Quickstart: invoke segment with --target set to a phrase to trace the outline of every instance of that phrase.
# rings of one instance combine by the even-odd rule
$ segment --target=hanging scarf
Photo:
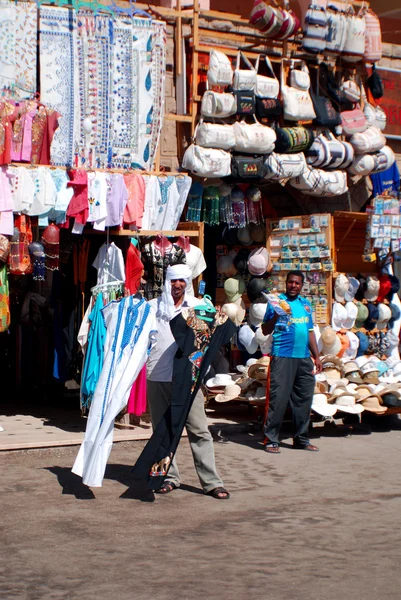
[[[175,309],[174,300],[171,293],[171,280],[185,280],[186,284],[185,295],[186,295],[190,290],[190,286],[192,279],[192,273],[188,266],[184,264],[177,264],[179,265],[168,266],[166,273],[166,278],[165,280],[162,294],[158,303],[157,318],[169,321],[175,316]],[[184,302],[186,297],[184,295]]]

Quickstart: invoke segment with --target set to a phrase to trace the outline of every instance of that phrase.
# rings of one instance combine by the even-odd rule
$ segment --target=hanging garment
[[[74,193],[73,189],[71,187],[67,187],[69,180],[68,176],[65,170],[59,169],[51,169],[50,172],[52,178],[56,189],[56,202],[54,208],[48,213],[48,220],[54,221],[58,224],[63,224],[66,220],[66,212]]]
[[[10,322],[9,292],[9,289],[7,273],[7,267],[5,263],[0,263],[0,333],[5,331],[9,328]]]
[[[16,71],[15,64],[15,32],[16,10],[16,3],[8,0],[2,0],[0,4],[0,45],[1,49],[0,62],[0,87],[1,89],[9,87],[13,83],[15,82]]]
[[[33,267],[29,250],[29,245],[32,241],[32,230],[30,217],[23,214],[16,216],[14,224],[15,231],[11,240],[11,244],[9,260],[9,270],[11,274],[18,275],[29,274],[33,272]]]
[[[69,217],[74,217],[75,221],[74,225],[78,224],[83,227],[86,224],[89,213],[88,188],[88,177],[86,171],[70,169],[68,173],[70,179],[67,183],[67,187],[73,189],[74,194],[68,206],[66,213],[66,221],[63,227],[69,227]]]
[[[7,235],[13,235],[14,231],[12,186],[13,174],[3,167],[0,170],[0,234]]]
[[[146,364],[145,364],[133,384],[131,390],[127,406],[127,414],[133,414],[136,416],[140,416],[146,412],[147,402],[146,391],[147,393],[146,378]]]
[[[141,228],[144,210],[145,198],[145,183],[144,179],[141,175],[133,173],[128,173],[124,175],[124,179],[128,192],[128,197],[123,216],[123,220],[126,225],[136,225],[137,228]]]
[[[153,242],[144,245],[141,251],[141,256],[144,267],[145,273],[144,277],[146,281],[144,288],[144,294],[146,299],[156,298],[161,295],[166,272],[168,266],[172,266],[178,264],[186,264],[185,251],[176,244],[171,244],[170,250],[166,250],[164,256]]]
[[[158,179],[154,174],[149,176],[143,176],[143,180],[145,184],[145,193],[144,210],[142,222],[142,229],[147,230],[152,230],[152,223],[155,219],[159,204],[161,201],[161,192]]]
[[[126,181],[122,174],[114,173],[108,174],[107,172],[106,177],[107,193],[106,202],[107,208],[106,227],[122,226],[124,213],[128,199],[128,191],[126,185]]]
[[[34,188],[34,193],[32,198],[32,202],[26,212],[30,216],[41,216],[46,214],[55,207],[57,195],[57,190],[49,169],[45,167],[37,167],[39,168],[28,169],[28,173],[31,177]]]
[[[105,172],[87,171],[88,187],[88,194],[89,212],[87,222],[89,223],[93,223],[93,228],[96,230],[104,231],[107,217],[107,191],[106,176]]]
[[[171,230],[176,230],[181,219],[181,216],[183,212],[192,183],[192,178],[186,175],[176,177],[176,184],[179,195],[179,199],[176,205],[176,209],[175,213],[172,218],[171,226]]]
[[[174,176],[160,176],[158,179],[160,190],[160,197],[151,221],[151,225],[150,229],[154,231],[171,230],[176,208],[180,198],[176,183],[176,180]]]
[[[104,358],[104,348],[106,336],[106,328],[103,317],[101,313],[103,306],[102,294],[98,294],[92,310],[89,315],[90,327],[88,337],[88,344],[86,349],[83,369],[81,381],[81,402],[83,407],[88,407],[93,397],[103,364]]]
[[[188,194],[188,198],[187,205],[188,207],[186,215],[186,221],[195,222],[200,222],[201,220],[202,201],[204,188],[202,184],[198,182],[194,182],[191,187]]]
[[[40,163],[41,156],[44,145],[45,136],[47,127],[47,114],[46,107],[42,106],[39,106],[33,119],[31,127],[31,137],[30,144],[31,148],[30,157],[29,159],[31,163],[36,165]],[[49,159],[46,164],[50,164],[51,160],[49,154]]]
[[[214,320],[210,325],[197,317],[193,308],[185,309],[170,322],[170,327],[178,347],[174,360],[171,402],[170,406],[156,428],[133,468],[134,479],[147,481],[149,489],[158,490],[163,483],[179,443],[183,429],[196,394],[210,365],[221,346],[229,341],[236,331],[236,326],[224,313],[217,311],[214,316]]]
[[[2,102],[0,100],[0,165],[5,165],[10,163],[11,159],[12,143],[13,123],[17,117],[18,113],[15,106],[12,102],[6,100]],[[0,22],[0,28],[1,26],[1,20]]]
[[[132,241],[131,241],[129,245],[126,258],[125,269],[126,276],[125,279],[125,289],[128,290],[129,294],[133,295],[137,293],[140,287],[141,283],[141,278],[144,271],[144,266],[141,260],[141,254]]]
[[[50,7],[41,5],[39,11],[39,46],[41,102],[48,107],[60,113],[59,126],[55,133],[51,149],[51,156],[52,164],[60,166],[73,165],[80,118],[80,108],[78,100],[79,89],[78,80],[79,75],[77,49],[77,16],[75,10],[67,8]]]
[[[191,244],[188,252],[185,252],[186,259],[186,263],[190,269],[192,274],[192,280],[196,278],[205,270],[207,266],[202,251],[197,247]],[[190,289],[187,293],[194,295],[194,290],[193,285],[191,280]]]
[[[100,248],[96,257],[92,264],[97,270],[97,285],[104,284],[116,281],[125,281],[125,270],[123,256],[121,249],[116,246],[113,242],[109,244],[105,242]]]
[[[59,120],[62,115],[56,111],[48,107],[45,109],[46,115],[46,126],[44,132],[41,148],[39,163],[43,165],[49,165],[51,162],[51,148],[54,135],[56,131],[59,126]],[[35,144],[34,135],[33,135],[33,148]],[[32,162],[34,162],[34,158],[32,155]]]
[[[84,439],[72,469],[74,473],[82,477],[84,484],[93,487],[101,487],[107,462],[112,446],[114,421],[116,417],[127,405],[129,394],[133,384],[144,365],[154,337],[156,326],[154,311],[144,299],[137,299],[130,295],[119,302],[112,302],[101,310],[107,328],[104,363],[91,405]]]

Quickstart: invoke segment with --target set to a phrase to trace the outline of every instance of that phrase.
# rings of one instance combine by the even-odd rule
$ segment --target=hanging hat
[[[238,228],[237,233],[237,237],[239,242],[244,245],[248,245],[252,244],[252,238],[250,234],[249,226],[248,225],[244,226],[246,227]]]
[[[376,395],[372,394],[369,396],[364,398],[360,403],[366,411],[371,412],[377,414],[383,414],[387,412],[387,407],[381,405],[379,397]]]
[[[251,223],[249,227],[250,227],[250,234],[253,241],[253,242],[263,244],[265,243],[266,235],[266,229],[264,225],[260,224]]]
[[[248,270],[247,263],[250,252],[250,250],[246,248],[241,248],[236,255],[233,261],[235,266],[239,273],[244,274],[246,274]]]
[[[357,353],[357,357],[361,357],[368,351],[369,345],[369,340],[366,334],[362,332],[356,332],[356,335],[359,341],[359,345]]]
[[[45,257],[45,254],[44,247],[41,243],[36,241],[29,244],[28,249],[31,254],[35,257],[41,258]]]
[[[254,202],[260,201],[262,197],[260,189],[255,186],[251,185],[247,190],[246,193],[246,197],[250,200]]]
[[[254,354],[258,349],[258,344],[255,339],[255,334],[251,328],[247,325],[242,325],[238,331],[237,340],[237,344],[240,349],[244,350],[250,354]]]
[[[333,330],[338,331],[344,327],[344,323],[347,319],[347,311],[344,305],[338,302],[334,302],[332,308],[332,326]]]
[[[214,399],[217,402],[221,403],[230,401],[236,399],[241,393],[241,388],[239,385],[235,384],[231,384],[231,385],[226,386],[223,393],[217,394]]]
[[[233,189],[233,186],[229,185],[225,183],[223,183],[219,185],[219,193],[221,197],[225,197],[230,196]]]
[[[250,367],[248,371],[248,376],[254,379],[260,380],[267,380],[268,368],[270,364],[270,360],[268,356],[264,356],[258,360],[255,364]]]
[[[400,289],[400,284],[399,280],[396,276],[392,275],[389,275],[391,286],[390,292],[388,294],[386,299],[390,302],[392,302],[394,294],[398,293]]]
[[[264,275],[267,271],[271,270],[271,265],[270,254],[265,247],[261,247],[254,250],[250,253],[248,260],[248,269],[251,275],[260,277]]]
[[[251,325],[258,327],[263,321],[266,313],[267,307],[267,303],[263,303],[254,303],[250,305],[249,310],[249,320]]]
[[[372,302],[368,302],[367,309],[368,307],[368,317],[365,322],[364,326],[368,331],[372,330],[376,328],[379,317],[379,311],[377,305],[376,305]]]
[[[323,373],[326,377],[326,379],[341,379],[342,363],[340,359],[334,355],[325,355],[321,360],[323,368]]]
[[[355,323],[355,327],[358,328],[363,328],[367,318],[368,318],[369,314],[369,313],[368,309],[366,305],[359,301],[357,303],[356,301],[357,311],[357,315]]]
[[[347,330],[346,334],[348,338],[349,342],[349,348],[344,351],[343,358],[346,359],[352,359],[356,358],[359,346],[359,339],[355,333]]]
[[[238,315],[239,306],[234,303],[227,303],[223,305],[221,309],[224,314],[225,314],[234,322]]]
[[[357,278],[359,282],[359,287],[355,294],[355,299],[359,301],[362,301],[367,288],[367,284],[366,279],[365,277],[359,274]]]
[[[232,256],[228,254],[221,256],[217,259],[217,274],[223,274],[231,276],[231,275],[235,275],[237,271],[234,265]]]
[[[380,283],[377,277],[373,275],[369,275],[366,280],[367,288],[364,294],[365,299],[369,301],[369,302],[373,302],[377,300],[379,292],[380,287]]]
[[[377,299],[378,302],[382,302],[384,301],[391,290],[391,282],[390,277],[386,274],[384,274],[379,276],[379,293]]]
[[[253,277],[255,278],[250,279],[247,285],[247,294],[250,302],[255,302],[258,298],[262,298],[261,293],[263,291],[267,291],[270,284],[268,278],[257,278]]]
[[[224,227],[222,234],[222,239],[226,244],[230,245],[234,245],[238,244],[237,232],[237,228],[230,228],[228,225]]]
[[[326,355],[336,355],[340,352],[341,348],[341,343],[335,332],[331,327],[328,326],[323,329],[319,342],[319,346],[321,347],[321,354]]]
[[[345,300],[345,294],[348,290],[349,286],[348,278],[343,274],[339,274],[336,279],[335,281],[334,288],[334,292],[335,300],[338,302],[344,302]]]
[[[392,314],[389,305],[382,303],[380,303],[376,306],[378,307],[379,319],[378,317],[377,327],[379,330],[386,329],[388,325],[388,323],[391,318]]]
[[[401,312],[400,309],[397,304],[393,303],[390,303],[389,305],[391,312],[391,317],[388,322],[388,328],[392,328],[393,327],[395,322],[399,320],[401,316]]]
[[[262,329],[260,326],[256,329],[255,334],[255,339],[258,344],[263,355],[269,354],[271,353],[273,338],[272,334],[269,334],[265,336],[262,331]]]
[[[245,290],[245,284],[243,278],[239,275],[226,279],[224,283],[224,287],[225,293],[229,302],[234,302],[241,297]]]
[[[245,195],[241,189],[237,186],[234,186],[231,191],[230,198],[231,202],[243,202],[245,199]]]
[[[343,328],[347,329],[351,329],[354,327],[355,323],[358,313],[358,309],[357,305],[353,302],[350,301],[346,302],[345,307],[347,313],[347,317],[343,323]]]
[[[348,289],[345,293],[344,298],[346,302],[349,302],[354,300],[355,296],[360,284],[359,280],[354,277],[348,277],[348,281],[349,285]]]
[[[44,243],[51,244],[59,244],[60,236],[60,229],[54,224],[52,223],[46,227],[42,235],[42,239]]]

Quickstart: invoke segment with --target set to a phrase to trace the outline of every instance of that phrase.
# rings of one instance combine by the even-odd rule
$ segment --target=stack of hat
[[[248,372],[248,376],[253,379],[255,379],[260,382],[266,382],[268,377],[268,369],[270,364],[270,360],[268,356],[264,356],[257,360],[254,364],[249,367]]]

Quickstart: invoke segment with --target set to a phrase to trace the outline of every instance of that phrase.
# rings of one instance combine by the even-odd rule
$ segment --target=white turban
[[[166,276],[162,294],[158,306],[157,317],[170,321],[173,317],[175,312],[175,307],[173,298],[171,292],[171,281],[176,280],[182,280],[186,281],[186,286],[185,293],[189,292],[192,279],[192,272],[186,264],[176,264],[178,265],[169,266],[166,271]]]

